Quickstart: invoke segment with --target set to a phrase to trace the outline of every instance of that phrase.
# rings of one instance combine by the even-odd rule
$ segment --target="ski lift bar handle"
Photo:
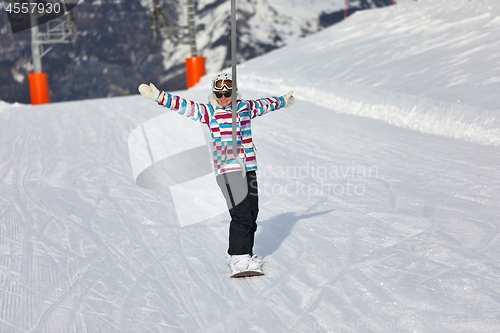
[[[242,176],[245,177],[246,173],[246,169],[244,164],[242,160],[240,159],[237,145],[236,128],[237,97],[237,91],[236,62],[237,62],[236,57],[236,0],[231,0],[231,47],[232,69],[232,149],[233,157],[235,158],[242,169]]]

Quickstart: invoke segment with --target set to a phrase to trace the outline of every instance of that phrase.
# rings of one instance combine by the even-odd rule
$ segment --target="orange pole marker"
[[[49,87],[48,82],[48,78],[47,73],[42,72],[38,73],[28,73],[30,92],[31,102],[33,105],[44,104],[50,103]]]
[[[186,58],[185,62],[186,66],[187,82],[187,88],[190,88],[197,84],[200,80],[206,73],[205,64],[205,59],[207,58],[200,56],[194,57]]]

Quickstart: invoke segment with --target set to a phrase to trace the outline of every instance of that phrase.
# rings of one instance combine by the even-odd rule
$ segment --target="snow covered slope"
[[[488,144],[500,145],[500,110],[498,94],[500,90],[500,7],[496,1],[443,0],[408,3],[381,9],[357,12],[352,17],[305,40],[275,51],[268,57],[264,56],[247,62],[242,68],[241,86],[266,91],[280,84],[296,90],[296,95],[303,99],[341,112],[378,119],[406,128]]]
[[[259,163],[260,211],[255,251],[264,255],[266,277],[231,281],[225,259],[228,225],[226,214],[185,228],[178,225],[168,190],[144,190],[134,186],[126,138],[134,128],[165,111],[154,103],[139,96],[93,100],[37,106],[0,104],[0,332],[448,332],[498,332],[500,315],[500,205],[500,152],[498,130],[499,113],[495,103],[495,78],[499,77],[497,44],[499,8],[497,1],[432,0],[377,10],[378,16],[360,12],[338,26],[240,66],[240,92],[247,98],[285,93],[293,87],[297,101],[293,107],[254,120],[253,125]],[[209,78],[205,78],[196,88],[178,94],[200,102],[206,101]],[[385,29],[369,29],[384,15],[402,23],[386,23]],[[364,28],[365,34],[348,35],[354,25]],[[459,74],[471,81],[460,84]],[[440,16],[438,26],[429,23]],[[402,33],[403,23],[411,28]]]

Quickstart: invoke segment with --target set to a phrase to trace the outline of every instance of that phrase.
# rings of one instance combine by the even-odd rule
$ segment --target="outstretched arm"
[[[142,84],[137,88],[142,96],[152,100],[156,101],[158,105],[166,107],[180,114],[203,123],[208,123],[208,105],[196,103],[195,102],[184,99],[179,96],[173,95],[157,89],[154,84],[150,83],[150,85]]]
[[[285,107],[289,107],[294,104],[295,101],[293,95],[293,91],[290,92],[282,96],[276,96],[254,100],[247,100],[251,114],[251,118],[256,118],[254,117],[260,116],[269,112],[277,110]]]

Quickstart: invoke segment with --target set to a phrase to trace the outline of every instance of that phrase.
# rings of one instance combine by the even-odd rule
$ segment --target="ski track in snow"
[[[228,228],[226,215],[180,228],[168,190],[143,190],[134,184],[126,140],[133,129],[165,111],[141,96],[60,103],[37,107],[0,104],[0,179],[0,332],[419,332],[497,332],[500,319],[499,219],[500,155],[498,121],[489,85],[498,77],[494,53],[485,60],[488,72],[483,98],[476,83],[463,93],[467,102],[477,98],[477,104],[454,104],[449,95],[437,100],[407,79],[395,88],[378,76],[377,58],[376,46],[361,47],[365,39],[355,40],[359,51],[334,63],[335,73],[348,61],[359,61],[372,51],[374,58],[366,63],[365,72],[347,68],[331,80],[324,59],[330,59],[329,48],[350,41],[341,39],[315,53],[319,60],[301,58],[301,48],[311,53],[329,31],[240,66],[241,92],[245,99],[296,90],[296,105],[254,120],[253,129],[259,163],[260,209],[255,251],[264,255],[265,277],[231,280],[225,257]],[[377,10],[383,16],[396,15],[396,22],[385,22],[389,27],[403,20],[415,29],[418,12],[428,24],[434,11],[450,2],[418,2],[415,6]],[[393,46],[396,58],[411,57],[449,45],[422,27],[428,38],[422,49]],[[498,20],[477,10],[465,22],[467,28],[487,24],[488,29],[499,29]],[[192,90],[179,92],[184,97],[205,103],[209,77]],[[379,19],[365,12],[331,30],[351,31],[353,23],[370,30],[362,19]],[[446,70],[459,88],[460,51]],[[442,19],[454,21],[469,1],[457,1],[456,13]],[[490,0],[476,5],[498,14],[498,7]],[[464,34],[459,41],[474,44],[473,35]],[[498,44],[494,41],[468,54],[475,54]],[[424,80],[423,70],[409,69],[413,76]],[[440,27],[453,36],[453,25],[444,25]],[[388,76],[408,74],[399,67]],[[424,67],[433,72],[432,61],[423,61]]]

